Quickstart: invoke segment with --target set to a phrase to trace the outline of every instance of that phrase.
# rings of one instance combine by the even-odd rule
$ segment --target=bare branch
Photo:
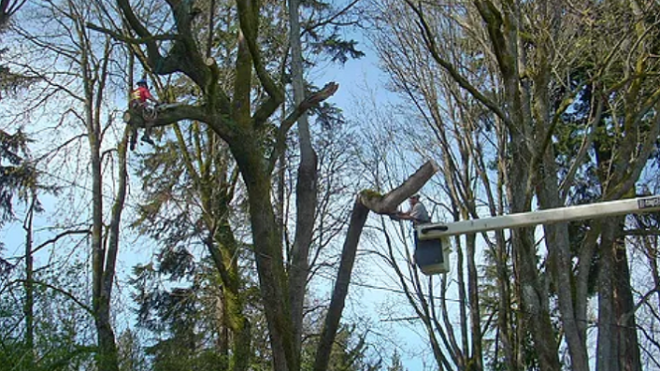
[[[244,0],[239,0],[236,2],[239,15],[240,27],[245,37],[249,51],[252,57],[253,66],[262,85],[270,97],[281,103],[284,99],[283,91],[282,87],[277,85],[266,69],[261,56],[260,47],[257,42],[258,22],[259,10],[255,2]]]
[[[29,283],[42,286],[50,289],[65,296],[71,300],[84,310],[89,314],[93,316],[94,312],[91,308],[77,298],[76,298],[74,294],[55,286],[44,282],[34,280]],[[19,280],[16,282],[25,283],[25,280]]]
[[[14,14],[25,4],[27,0],[0,0],[0,28],[7,23],[10,17]]]
[[[320,91],[308,97],[296,107],[297,108],[285,118],[279,128],[276,137],[276,143],[273,151],[270,156],[269,163],[269,172],[271,172],[279,156],[285,149],[286,135],[290,129],[297,121],[299,117],[309,109],[332,96],[338,90],[339,86],[336,82],[329,82]]]
[[[34,249],[32,251],[33,254],[50,244],[54,244],[55,243],[62,238],[71,235],[77,235],[81,234],[88,235],[92,232],[88,229],[85,229],[81,230],[71,230],[63,232],[48,240],[38,246]]]
[[[145,44],[156,41],[160,41],[175,40],[177,35],[171,34],[153,35],[149,35],[145,37],[136,38],[128,36],[106,28],[88,22],[86,25],[87,28],[91,29],[110,36],[114,39],[120,41],[127,43],[136,45]]]
[[[460,86],[466,90],[476,99],[487,107],[505,122],[509,123],[510,119],[506,115],[495,102],[489,99],[475,87],[462,75],[458,71],[454,65],[439,55],[437,46],[435,42],[435,38],[425,18],[421,9],[413,4],[410,0],[406,0],[406,2],[417,15],[419,22],[419,27],[427,47],[433,58],[439,65],[443,67]]]

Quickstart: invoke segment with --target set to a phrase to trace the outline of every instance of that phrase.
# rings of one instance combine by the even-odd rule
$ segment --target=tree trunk
[[[523,312],[523,325],[531,334],[538,357],[540,369],[544,371],[556,371],[560,369],[560,365],[557,351],[558,347],[554,329],[550,320],[549,311],[547,300],[548,293],[539,277],[534,239],[530,227],[510,231],[518,283],[520,290]],[[510,155],[507,168],[507,196],[511,205],[511,213],[529,211],[531,197],[526,186],[530,179],[531,175],[528,168],[528,161],[524,164],[516,163],[520,159],[529,159],[533,157],[527,146],[528,135],[524,135],[525,129],[517,125],[509,128],[509,135]],[[521,118],[514,117],[513,122],[522,122]],[[509,99],[516,101],[513,97]],[[517,109],[521,110],[519,104]]]
[[[301,348],[304,300],[306,292],[306,285],[308,277],[308,260],[313,234],[317,204],[317,159],[311,143],[311,138],[307,114],[303,113],[298,120],[298,133],[301,157],[297,175],[296,198],[296,230],[293,246],[289,258],[289,296],[293,329],[294,353],[298,358]],[[299,10],[299,0],[288,0],[289,20],[290,26],[291,64],[292,81],[295,105],[297,106],[305,100],[302,51],[300,35]]]
[[[92,178],[92,234],[91,243],[92,247],[93,303],[92,307],[94,312],[98,346],[97,359],[97,366],[100,371],[118,371],[117,350],[115,340],[115,336],[110,323],[110,293],[104,289],[105,275],[105,261],[106,253],[103,243],[103,204],[102,179],[99,130],[93,123],[93,116],[91,112],[91,107],[88,107],[88,134],[90,145],[90,150]]]
[[[97,357],[97,366],[100,371],[118,371],[117,351],[115,337],[110,320],[110,297],[111,291],[106,290],[105,284],[105,263],[106,253],[103,243],[102,232],[103,228],[102,211],[103,206],[102,197],[102,179],[100,149],[100,143],[95,132],[89,131],[90,143],[92,175],[93,179],[92,192],[92,236],[93,292],[93,308],[97,333],[98,350]]]
[[[637,327],[635,318],[635,305],[630,284],[630,273],[626,251],[625,238],[619,238],[614,245],[614,272],[618,272],[613,277],[614,303],[615,307],[614,312],[617,320],[618,344],[619,342],[618,356],[622,371],[642,371],[640,355],[640,349],[637,336]]]
[[[216,230],[214,241],[210,241],[208,248],[215,265],[219,272],[222,280],[223,306],[224,325],[233,332],[232,355],[232,362],[229,369],[235,371],[244,371],[249,369],[252,356],[252,336],[250,323],[244,313],[244,303],[241,291],[241,283],[236,256],[237,248],[235,240],[226,217],[229,213],[226,209],[219,221],[220,226]],[[221,250],[217,245],[223,246]]]
[[[479,302],[478,272],[475,258],[476,250],[476,235],[472,234],[468,236],[467,246],[468,254],[467,264],[468,270],[468,287],[469,299],[471,346],[472,350],[470,356],[470,366],[468,370],[483,370],[482,332],[481,325],[481,314]]]
[[[273,366],[275,371],[283,371],[298,370],[295,361],[298,356],[294,356],[293,335],[288,297],[287,280],[283,265],[283,259],[281,239],[270,197],[271,191],[269,174],[265,171],[262,157],[258,150],[259,146],[256,142],[247,140],[240,143],[234,143],[232,150],[237,162],[247,189],[255,257],[264,308],[268,325],[271,348],[273,355]]]
[[[26,233],[25,254],[25,280],[24,284],[25,292],[25,302],[24,306],[25,324],[25,338],[26,354],[25,367],[29,370],[33,369],[35,356],[34,349],[34,286],[33,249],[33,223],[36,201],[36,192],[32,190],[30,206],[24,227]]]
[[[518,358],[515,351],[515,329],[521,326],[513,326],[518,317],[511,311],[511,300],[512,294],[509,269],[507,263],[508,261],[507,244],[505,240],[503,231],[496,231],[495,237],[496,241],[495,254],[496,258],[497,272],[496,282],[498,283],[498,292],[500,300],[497,307],[498,311],[498,318],[497,325],[504,353],[505,368],[511,371],[517,371],[519,368]],[[496,355],[500,348],[496,348]]]
[[[119,367],[116,340],[112,327],[110,310],[112,289],[114,279],[119,240],[119,226],[125,198],[127,185],[126,154],[127,139],[130,132],[128,125],[118,148],[118,191],[111,212],[110,226],[107,244],[103,235],[103,182],[101,149],[102,135],[101,124],[102,98],[110,59],[109,38],[105,46],[105,54],[100,65],[95,63],[85,42],[80,42],[86,46],[81,47],[80,67],[82,71],[85,103],[85,121],[89,144],[92,179],[92,277],[93,290],[92,305],[97,333],[97,366],[99,371],[117,371]],[[79,38],[85,41],[84,25],[79,25]],[[95,81],[92,77],[96,72],[104,78]],[[81,18],[78,22],[84,22]]]
[[[597,349],[596,368],[600,371],[616,371],[620,370],[617,354],[616,344],[617,342],[615,338],[617,333],[615,327],[616,320],[614,312],[613,282],[612,277],[614,273],[614,259],[613,248],[616,237],[614,234],[616,230],[615,226],[619,224],[621,218],[609,218],[603,222],[603,231],[601,237],[598,282],[598,326]]]
[[[574,304],[574,300],[586,302],[587,297],[575,297],[572,289],[573,285],[571,278],[572,274],[572,264],[570,250],[568,223],[559,223],[561,224],[545,225],[544,229],[548,254],[548,270],[557,290],[558,300],[562,323],[571,358],[572,371],[589,371],[589,366],[586,339],[582,337],[576,318],[585,318],[586,314],[576,312],[576,308],[586,308],[586,305]],[[562,207],[559,196],[558,181],[556,177],[557,171],[555,157],[550,148],[544,155],[544,164],[539,171],[539,179],[542,180],[537,188],[539,203],[542,209]]]
[[[358,198],[354,204],[344,245],[342,251],[342,256],[338,273],[334,288],[330,306],[327,313],[324,326],[321,335],[317,348],[316,356],[313,371],[326,371],[337,331],[347,295],[358,245],[362,230],[366,222],[370,210],[362,204]]]
[[[293,337],[287,294],[286,277],[282,263],[282,254],[278,231],[273,214],[269,197],[269,188],[264,186],[268,181],[264,180],[255,188],[248,186],[249,194],[249,202],[251,210],[261,210],[260,214],[253,211],[250,215],[253,236],[255,244],[255,256],[262,296],[264,304],[273,354],[274,370],[279,371],[297,370],[297,366],[293,362],[297,358],[293,353]]]
[[[236,371],[245,371],[250,367],[252,356],[252,338],[250,322],[245,315],[243,285],[237,258],[239,248],[230,224],[230,205],[233,194],[233,179],[228,181],[226,175],[228,169],[219,138],[210,128],[205,129],[209,146],[202,148],[200,137],[195,140],[194,155],[190,155],[188,145],[179,124],[175,123],[173,127],[185,166],[193,183],[192,187],[198,193],[202,203],[203,217],[206,229],[209,233],[204,242],[221,279],[221,296],[220,301],[222,313],[219,325],[221,329],[220,338],[220,352],[230,363],[223,364],[220,368]],[[227,334],[229,328],[233,334],[231,346]],[[200,123],[195,123],[194,127],[198,134]],[[195,163],[202,164],[199,171],[195,168]]]

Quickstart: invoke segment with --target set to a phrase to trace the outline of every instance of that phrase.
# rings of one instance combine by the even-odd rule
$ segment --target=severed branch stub
[[[135,124],[134,122],[132,123],[131,121],[135,121],[136,118],[140,118],[141,119],[137,113],[131,110],[126,110],[128,111],[125,111],[122,117],[124,122],[128,124]]]
[[[138,110],[129,108],[128,110],[124,111],[122,118],[125,123],[131,125],[136,128],[146,128],[146,120],[143,115]]]
[[[439,169],[437,163],[431,159],[424,164],[402,184],[385,195],[381,195],[371,191],[363,191],[358,195],[359,202],[369,209],[369,210],[378,214],[395,214],[399,205],[411,196],[418,192],[425,184]]]
[[[301,101],[300,107],[302,110],[306,110],[316,105],[325,100],[334,94],[338,89],[339,85],[335,82],[331,82],[326,84],[322,89],[312,95],[308,97],[302,102]]]
[[[289,128],[297,121],[299,117],[311,108],[316,106],[330,97],[335,94],[339,87],[337,83],[333,82],[329,82],[320,90],[305,99],[288,115],[282,123],[280,131],[284,133],[288,132]]]

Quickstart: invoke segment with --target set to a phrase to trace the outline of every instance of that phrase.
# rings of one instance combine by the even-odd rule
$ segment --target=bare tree
[[[451,113],[437,114],[434,72],[426,73],[422,63],[414,64],[415,59],[431,58],[439,70],[454,82],[439,88],[451,91],[446,96],[463,98],[444,100],[459,107],[461,123],[472,130],[496,129],[494,135],[488,137],[498,155],[498,171],[506,191],[502,198],[488,196],[491,215],[530,210],[535,197],[541,208],[559,207],[571,201],[577,173],[599,162],[606,166],[600,170],[601,200],[624,198],[646,165],[657,128],[654,107],[658,99],[652,76],[657,66],[648,59],[653,43],[646,15],[656,4],[611,4],[607,6],[585,1],[577,7],[563,2],[532,2],[482,1],[433,4],[408,1],[408,11],[387,2],[382,3],[388,12],[398,14],[396,24],[391,23],[392,39],[407,55],[385,47],[380,51],[397,89],[418,107],[424,120],[448,132],[443,122]],[[621,219],[604,223],[594,222],[585,239],[585,247],[578,255],[577,275],[573,275],[571,240],[567,223],[544,227],[548,271],[538,270],[536,246],[531,229],[511,231],[515,284],[512,299],[520,298],[523,306],[515,337],[506,336],[506,326],[500,326],[505,339],[517,339],[515,343],[503,342],[509,368],[524,367],[519,352],[516,356],[509,350],[521,348],[528,331],[531,335],[541,369],[555,370],[560,367],[557,351],[560,339],[552,327],[548,283],[555,287],[563,334],[575,370],[588,370],[587,332],[587,281],[601,231],[621,230],[623,224]],[[599,345],[598,356],[604,368],[627,364],[638,370],[634,332],[614,337],[612,324],[619,323],[614,313],[614,271],[627,272],[622,265],[614,269],[611,252],[620,233],[601,239],[601,246],[609,252],[601,268]],[[576,132],[580,139],[563,171],[556,166],[562,157],[553,141],[561,137],[566,122],[573,122],[569,110],[577,100],[589,101]],[[617,300],[625,300],[626,314],[633,310],[629,294],[629,277],[617,281]],[[498,248],[500,280],[508,279],[503,234],[496,234]],[[469,141],[472,135],[457,134],[461,155],[479,148],[479,141]],[[461,203],[470,205],[469,191],[448,184],[449,195],[461,195]],[[613,147],[601,144],[597,134],[610,119],[618,124],[607,128],[607,143],[618,143]],[[590,149],[601,155],[593,162],[586,153]],[[616,332],[635,327],[633,321]],[[624,254],[615,261],[626,266]],[[474,165],[480,170],[479,158],[474,156]],[[460,214],[461,218],[478,217],[468,213]],[[414,14],[412,22],[401,21],[410,15]],[[606,16],[593,23],[595,14]],[[575,283],[579,292],[576,296],[571,289]],[[410,63],[405,71],[397,65]],[[487,175],[488,171],[480,171],[479,178]],[[445,160],[453,158],[444,151]],[[500,314],[510,310],[504,305]],[[484,190],[491,188],[484,182]]]
[[[42,74],[36,69],[30,71],[43,79],[47,94],[58,96],[61,103],[69,101],[74,103],[63,110],[62,122],[67,121],[67,117],[73,117],[74,126],[82,130],[85,134],[76,136],[51,151],[56,154],[63,147],[77,144],[77,138],[86,137],[88,146],[86,155],[80,157],[89,159],[88,168],[91,175],[91,204],[89,211],[91,230],[91,265],[92,281],[90,310],[94,320],[97,339],[97,367],[101,370],[117,370],[118,366],[116,342],[112,322],[111,306],[119,244],[120,225],[127,191],[126,142],[128,130],[115,148],[108,143],[116,119],[105,99],[112,94],[112,78],[118,72],[113,57],[120,51],[108,36],[102,36],[86,28],[85,21],[95,17],[99,20],[100,11],[94,4],[75,1],[49,1],[34,7],[35,11],[58,19],[57,25],[47,31],[46,36],[33,36],[27,31],[21,31],[28,41],[41,51],[43,56],[52,56],[54,60],[63,61],[59,66],[66,71],[47,71]],[[117,165],[116,184],[116,193],[111,195],[107,190],[108,174],[113,165]],[[51,76],[66,76],[67,81],[60,80]],[[111,207],[105,206],[105,199],[111,199]],[[67,30],[61,34],[57,32],[61,30]],[[55,40],[63,42],[56,45]]]

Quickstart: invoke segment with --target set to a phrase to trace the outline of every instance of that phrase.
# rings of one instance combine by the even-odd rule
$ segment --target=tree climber
[[[146,80],[143,78],[137,82],[137,88],[131,92],[131,99],[129,105],[130,108],[138,112],[144,120],[145,126],[145,132],[141,139],[143,141],[152,145],[156,144],[150,139],[151,129],[155,119],[155,112],[150,114],[147,104],[147,100],[153,101],[156,105],[160,104],[158,100],[154,98],[149,89]],[[134,149],[135,143],[135,133],[131,142],[131,149]]]

